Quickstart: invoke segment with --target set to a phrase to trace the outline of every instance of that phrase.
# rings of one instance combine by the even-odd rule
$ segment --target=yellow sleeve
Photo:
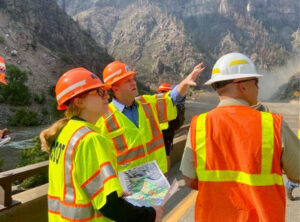
[[[105,138],[94,132],[92,132],[85,136],[80,142],[76,150],[74,161],[74,177],[82,190],[82,192],[86,194],[92,202],[94,209],[99,209],[105,205],[106,201],[106,196],[115,191],[116,191],[119,197],[121,196],[123,191],[115,170],[116,165],[116,161],[113,156],[109,150],[109,144]]]
[[[151,103],[152,108],[155,110],[158,118],[158,121],[161,123],[169,122],[170,121],[176,119],[177,115],[177,110],[176,105],[173,104],[173,102],[168,91],[168,93],[154,94],[156,95],[148,96],[143,96],[147,102]]]

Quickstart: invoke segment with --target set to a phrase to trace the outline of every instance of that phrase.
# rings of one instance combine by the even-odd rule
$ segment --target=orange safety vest
[[[262,221],[266,222],[281,221],[285,221],[285,195],[280,164],[281,154],[281,126],[282,116],[278,114],[274,114],[257,111],[247,106],[221,106],[207,113],[194,117],[191,124],[191,144],[194,156],[195,167],[198,181],[198,193],[195,210],[195,221],[208,222],[231,221],[237,222],[254,221]]]

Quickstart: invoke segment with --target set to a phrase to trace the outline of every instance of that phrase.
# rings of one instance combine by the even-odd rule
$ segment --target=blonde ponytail
[[[72,103],[71,103],[65,112],[65,117],[57,121],[48,128],[44,130],[40,133],[41,147],[42,150],[46,152],[50,153],[51,147],[53,143],[63,127],[67,124],[70,119],[75,116],[79,116],[80,112],[80,109]]]

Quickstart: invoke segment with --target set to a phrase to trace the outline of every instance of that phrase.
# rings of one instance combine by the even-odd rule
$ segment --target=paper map
[[[121,172],[119,174],[120,181],[124,191],[131,193],[132,195],[125,197],[127,201],[137,206],[148,206],[161,205],[170,187],[170,185],[166,178],[161,171],[155,160],[151,162],[147,163],[129,170]]]

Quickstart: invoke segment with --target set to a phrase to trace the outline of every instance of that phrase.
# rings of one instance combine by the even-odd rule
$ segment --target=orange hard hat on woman
[[[6,69],[5,65],[5,61],[0,55],[0,82],[6,85],[7,85],[7,82],[5,80]]]
[[[135,75],[137,73],[134,71],[130,70],[130,68],[125,64],[119,61],[114,61],[106,66],[104,69],[103,74],[103,80],[106,85],[110,86],[122,79],[123,79],[131,75]]]
[[[158,93],[162,93],[170,91],[172,88],[172,86],[168,83],[164,82],[166,83],[162,83],[158,88],[157,91]]]
[[[55,89],[57,102],[58,104],[57,109],[59,110],[63,110],[67,108],[66,103],[73,98],[85,92],[102,87],[104,86],[104,85],[100,79],[94,74],[90,71],[84,68],[80,67],[81,68],[75,68],[68,71],[61,76],[58,81]]]

